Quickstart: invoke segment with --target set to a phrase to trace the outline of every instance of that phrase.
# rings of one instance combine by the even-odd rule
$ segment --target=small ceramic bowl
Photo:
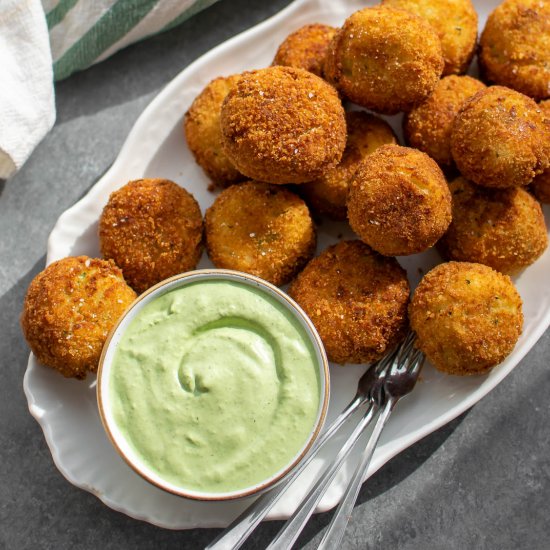
[[[283,480],[301,461],[318,436],[325,420],[329,399],[329,374],[328,361],[320,338],[311,321],[300,307],[283,291],[261,279],[244,273],[226,270],[208,269],[189,272],[167,279],[148,290],[137,299],[124,314],[110,333],[103,350],[98,371],[97,394],[100,416],[107,434],[116,450],[129,466],[150,483],[168,492],[187,498],[210,501],[220,501],[245,497],[263,492]],[[110,384],[113,361],[117,348],[125,331],[143,308],[166,293],[193,283],[222,280],[252,287],[257,292],[264,293],[287,310],[298,323],[313,355],[314,362],[318,369],[316,375],[319,382],[319,403],[315,421],[308,436],[295,454],[284,466],[253,485],[226,492],[204,492],[184,487],[165,479],[145,462],[134,449],[115,420]]]

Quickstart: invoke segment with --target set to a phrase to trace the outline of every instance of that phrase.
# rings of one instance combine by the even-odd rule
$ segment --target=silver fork
[[[380,435],[397,402],[413,389],[424,361],[424,355],[414,347],[415,334],[411,332],[388,361],[381,361],[375,368],[375,375],[369,391],[370,405],[359,423],[332,463],[308,494],[305,499],[279,532],[267,550],[288,550],[296,540],[343,463],[376,413],[380,412],[377,422],[354,474],[319,548],[335,549],[341,540],[359,492],[364,474],[368,468]]]

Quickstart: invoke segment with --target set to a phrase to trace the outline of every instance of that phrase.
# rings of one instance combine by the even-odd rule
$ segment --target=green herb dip
[[[144,464],[165,480],[183,488],[206,493],[229,492],[249,487],[268,478],[289,463],[306,442],[316,421],[320,397],[320,373],[314,351],[306,332],[292,314],[275,299],[261,290],[243,283],[212,279],[188,284],[158,297],[140,310],[120,339],[114,356],[109,380],[113,414],[116,424]]]

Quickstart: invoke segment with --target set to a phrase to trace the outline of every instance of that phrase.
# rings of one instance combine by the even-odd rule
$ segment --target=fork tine
[[[408,369],[412,375],[416,376],[425,361],[425,356],[420,350],[416,350],[414,357],[410,361],[410,365]]]
[[[407,358],[413,347],[415,342],[416,336],[414,332],[409,332],[407,336],[399,348],[398,362],[402,362],[403,358]]]

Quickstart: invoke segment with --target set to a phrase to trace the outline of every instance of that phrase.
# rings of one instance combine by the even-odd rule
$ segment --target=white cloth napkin
[[[36,146],[53,125],[55,118],[55,108],[52,63],[46,21],[40,0],[1,0],[0,7],[0,178],[5,179],[13,175],[23,164]]]
[[[141,0],[137,3],[118,0],[0,0],[0,179],[9,178],[20,168],[40,141],[53,125],[55,118],[54,79],[59,80],[106,58],[127,45],[175,26],[217,0]]]

